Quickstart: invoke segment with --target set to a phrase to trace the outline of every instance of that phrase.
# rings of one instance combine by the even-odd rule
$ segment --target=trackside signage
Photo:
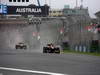
[[[21,14],[22,15],[44,15],[44,16],[49,14],[49,7],[47,6],[31,6],[33,7],[27,6],[7,6],[7,14],[12,14],[17,15]]]
[[[0,14],[7,14],[7,5],[0,4]]]
[[[16,13],[41,13],[43,11],[39,8],[17,8],[16,11]]]

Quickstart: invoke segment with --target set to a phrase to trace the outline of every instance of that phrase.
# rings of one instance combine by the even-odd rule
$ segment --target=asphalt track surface
[[[69,75],[100,75],[100,57],[86,55],[76,54],[62,54],[64,53],[60,54],[46,54],[35,52],[31,53],[33,52],[22,52],[24,53],[19,52],[15,52],[11,53],[12,52],[8,53],[0,53],[0,75],[64,75],[62,74]],[[18,69],[16,70],[14,70],[14,69]],[[12,71],[11,69],[12,69],[13,69]],[[35,71],[37,72],[34,72]]]

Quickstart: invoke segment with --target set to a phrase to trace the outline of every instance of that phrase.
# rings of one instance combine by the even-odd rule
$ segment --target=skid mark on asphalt
[[[69,74],[65,74],[55,73],[50,72],[38,71],[28,70],[22,69],[10,68],[4,67],[0,67],[1,70],[5,70],[14,71],[24,72],[31,73],[41,74],[54,75],[67,75]]]

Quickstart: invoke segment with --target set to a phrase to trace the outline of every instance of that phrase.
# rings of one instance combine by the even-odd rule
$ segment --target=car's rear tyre
[[[55,53],[60,54],[60,49],[59,48],[55,48]]]
[[[18,45],[17,47],[16,45],[16,49],[19,49]]]
[[[43,47],[43,53],[47,53],[47,47]]]

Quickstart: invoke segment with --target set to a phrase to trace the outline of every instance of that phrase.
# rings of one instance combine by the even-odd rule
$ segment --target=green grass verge
[[[95,53],[97,52],[92,53],[88,52],[79,52],[68,50],[63,50],[63,53],[70,53],[83,54],[96,56],[100,56],[100,53]]]

